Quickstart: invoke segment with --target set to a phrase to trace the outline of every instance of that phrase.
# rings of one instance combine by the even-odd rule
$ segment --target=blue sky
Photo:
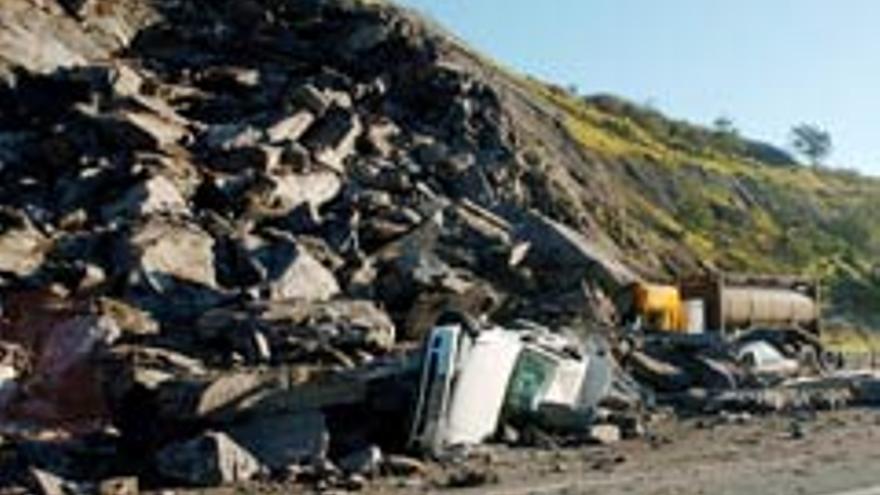
[[[831,131],[836,147],[830,163],[880,176],[880,92],[880,0],[544,0],[398,0],[430,15],[473,46],[511,67],[563,85],[576,84],[582,93],[611,92],[642,102],[650,102],[672,116],[706,124],[722,114],[731,117],[744,134],[786,146],[790,127],[803,121],[818,124]]]

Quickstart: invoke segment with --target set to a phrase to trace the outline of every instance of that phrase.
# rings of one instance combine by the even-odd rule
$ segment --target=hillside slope
[[[872,213],[878,204],[880,181],[847,171],[808,168],[794,163],[785,153],[767,145],[671,119],[655,111],[609,96],[576,98],[559,89],[527,80],[532,93],[556,106],[565,132],[592,156],[584,166],[599,168],[610,181],[609,195],[621,199],[614,210],[594,211],[594,216],[634,265],[643,267],[655,276],[677,276],[705,269],[775,273],[793,273],[820,278],[829,290],[829,314],[876,326],[874,314],[878,305],[876,258],[880,252],[880,223]]]
[[[880,180],[849,171],[800,166],[787,152],[732,132],[722,132],[674,119],[654,110],[611,95],[577,96],[557,85],[515,73],[456,42],[457,51],[469,69],[491,83],[503,97],[519,138],[517,145],[526,168],[525,177],[537,181],[544,194],[534,199],[534,207],[585,232],[601,232],[618,248],[626,262],[648,279],[667,280],[709,270],[799,274],[819,278],[827,289],[827,313],[832,320],[876,327],[880,324],[880,275],[876,261],[880,252],[880,220],[873,213],[879,205]]]
[[[166,1],[162,0],[8,0],[0,13],[0,74],[6,82],[0,96],[0,201],[4,206],[0,261],[7,290],[61,285],[71,293],[118,297],[149,311],[166,326],[193,320],[212,308],[246,301],[366,299],[386,309],[405,334],[424,323],[418,308],[445,306],[451,298],[504,318],[526,316],[548,320],[586,305],[599,320],[603,298],[634,273],[656,281],[708,269],[803,273],[824,278],[831,290],[831,313],[868,324],[877,297],[874,260],[880,251],[879,224],[869,214],[880,190],[878,180],[796,166],[770,147],[678,122],[613,97],[579,98],[548,84],[507,71],[410,11],[380,2],[333,0]]]

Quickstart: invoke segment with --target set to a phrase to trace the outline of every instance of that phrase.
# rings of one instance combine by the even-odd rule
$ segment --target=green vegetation
[[[815,166],[818,166],[825,159],[829,156],[832,150],[832,139],[830,133],[816,125],[810,124],[803,124],[793,127],[791,135],[792,146]]]
[[[612,219],[600,216],[598,220],[620,246],[635,258],[647,251],[680,255],[683,248],[691,259],[727,270],[793,273],[821,277],[830,291],[831,313],[877,327],[880,320],[880,238],[880,181],[850,172],[803,167],[784,151],[741,137],[729,119],[718,119],[712,129],[671,119],[654,109],[607,95],[580,97],[562,88],[527,79],[523,83],[535,95],[561,111],[567,131],[583,148],[618,170],[613,174],[617,197],[623,198],[625,212]],[[826,155],[814,153],[807,158],[817,161]],[[674,264],[665,263],[664,270],[675,272]]]

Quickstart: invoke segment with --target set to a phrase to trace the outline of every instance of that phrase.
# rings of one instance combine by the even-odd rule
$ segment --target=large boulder
[[[329,445],[329,433],[324,415],[318,411],[302,412],[258,417],[237,425],[230,430],[230,436],[251,452],[264,464],[272,469],[283,469],[294,465],[318,461],[326,456]]]
[[[218,432],[209,432],[191,440],[167,446],[156,455],[156,466],[159,473],[166,480],[191,486],[204,487],[212,487],[250,480],[260,473],[262,468],[258,460],[250,453],[241,447],[226,434]]]
[[[270,240],[251,236],[247,242],[247,249],[265,270],[265,281],[260,290],[266,298],[271,300],[300,299],[308,301],[327,301],[341,292],[340,286],[332,272],[318,261],[305,247],[289,239],[280,238]]]
[[[191,317],[218,303],[222,297],[216,280],[213,238],[196,225],[188,222],[155,217],[135,226],[125,239],[119,253],[120,268],[127,277],[128,296],[139,305],[151,312],[158,320],[171,320]]]
[[[539,214],[528,214],[520,217],[516,225],[516,238],[531,245],[525,263],[536,273],[541,275],[547,284],[558,289],[577,287],[583,280],[588,278],[596,282],[608,293],[616,293],[619,288],[638,280],[638,276],[625,265],[613,246],[598,239],[591,239],[569,227]]]

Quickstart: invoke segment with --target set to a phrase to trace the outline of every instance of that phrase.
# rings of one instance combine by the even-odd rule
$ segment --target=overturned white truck
[[[548,426],[585,427],[593,421],[597,405],[617,386],[615,376],[617,369],[607,345],[599,338],[581,340],[557,335],[526,323],[516,329],[493,327],[482,330],[466,322],[452,320],[439,323],[430,333],[424,345],[419,387],[410,430],[410,447],[438,455],[450,447],[472,445],[491,439],[503,422],[537,420]]]

